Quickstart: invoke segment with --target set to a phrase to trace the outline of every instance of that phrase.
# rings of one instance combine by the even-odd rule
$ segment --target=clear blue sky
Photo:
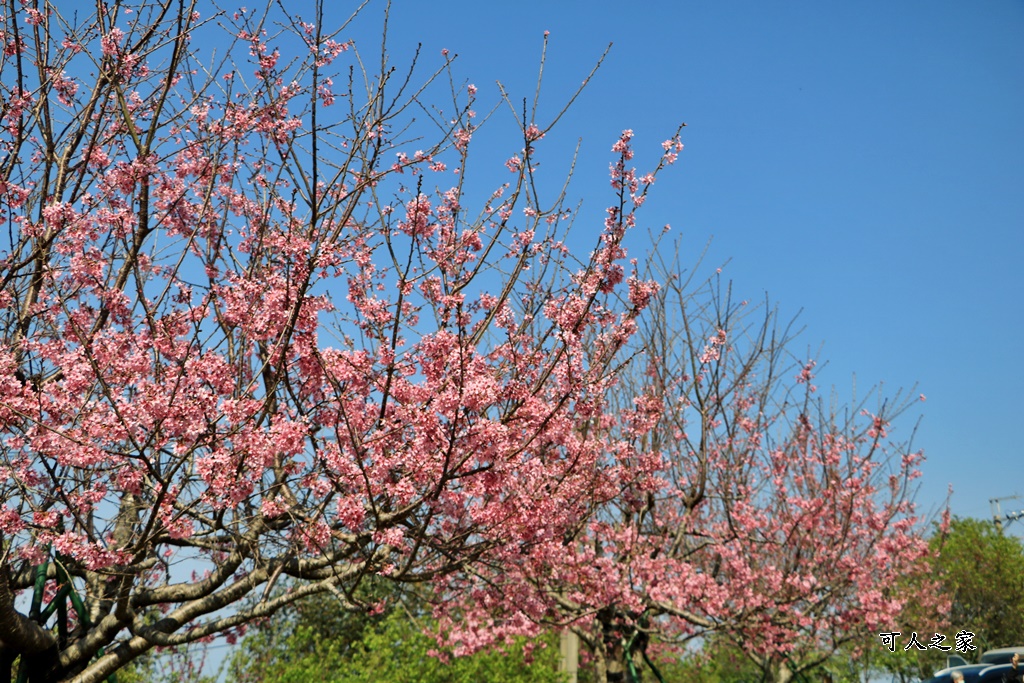
[[[862,390],[883,381],[889,390],[916,386],[929,400],[915,406],[922,420],[914,443],[928,455],[917,501],[925,514],[939,510],[953,484],[952,511],[962,516],[989,517],[989,498],[1024,493],[1024,359],[1024,24],[1023,0],[851,0],[840,2],[724,0],[395,0],[389,25],[393,62],[407,63],[417,43],[424,43],[424,76],[444,47],[459,55],[454,72],[479,87],[480,113],[498,101],[497,79],[517,98],[532,96],[543,32],[550,31],[541,124],[574,90],[610,42],[615,44],[601,70],[540,150],[552,179],[561,178],[566,152],[582,137],[581,154],[569,196],[583,199],[583,214],[599,222],[610,199],[607,178],[610,145],[625,127],[635,131],[641,169],[682,121],[686,147],[676,166],[659,180],[641,218],[641,230],[671,224],[695,260],[710,237],[714,238],[706,264],[724,263],[741,298],[759,299],[766,291],[787,316],[802,310],[803,344],[829,363],[818,384],[835,384],[848,395],[854,373]],[[384,0],[375,0],[341,37],[354,39],[368,55],[378,43]],[[514,140],[500,148],[492,137],[480,151],[497,164],[520,146]],[[284,0],[290,11],[312,17],[312,0]],[[332,8],[326,29],[338,24],[345,0],[324,0]],[[917,414],[900,421],[895,436],[910,436]],[[502,111],[492,127],[508,130],[508,113]],[[1024,510],[1023,500],[1004,501],[1004,510]],[[1024,521],[1007,528],[1024,537]],[[66,10],[89,3],[65,0]]]
[[[887,391],[914,386],[927,397],[915,443],[928,454],[918,498],[923,512],[938,510],[953,483],[952,511],[959,515],[988,517],[990,497],[1024,493],[1020,430],[1024,422],[1024,363],[1021,359],[1024,222],[1024,2],[945,0],[769,3],[755,2],[492,0],[396,0],[391,15],[390,50],[398,64],[422,41],[427,62],[436,64],[442,47],[459,54],[455,73],[480,87],[480,106],[497,101],[496,79],[518,97],[532,96],[543,30],[551,31],[543,95],[552,109],[574,89],[610,41],[615,45],[598,75],[552,135],[551,145],[584,142],[571,194],[596,215],[609,200],[607,177],[610,144],[624,127],[634,129],[638,148],[653,148],[684,121],[685,150],[673,172],[660,179],[642,222],[653,229],[669,222],[696,255],[713,235],[709,263],[732,260],[727,269],[743,299],[768,295],[789,315],[802,309],[803,343],[830,363],[819,381],[849,392],[854,373],[861,390],[884,380]],[[370,5],[367,15],[344,34],[366,49],[376,44],[381,7]],[[897,435],[910,436],[913,416],[898,423]],[[1024,508],[1024,499],[1004,502],[1004,510]],[[1024,522],[1008,528],[1024,535]]]

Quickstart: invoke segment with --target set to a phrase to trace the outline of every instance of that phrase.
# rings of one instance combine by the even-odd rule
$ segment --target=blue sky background
[[[707,264],[731,260],[727,270],[742,298],[770,297],[807,327],[801,341],[829,362],[818,383],[836,385],[848,396],[854,374],[860,391],[883,380],[887,391],[916,386],[929,400],[915,407],[922,417],[915,441],[927,454],[918,499],[923,512],[938,510],[953,483],[952,511],[959,515],[989,517],[989,498],[1024,493],[1020,429],[1024,422],[1024,362],[1021,358],[1024,230],[1024,3],[1010,0],[825,3],[540,1],[397,0],[390,19],[391,57],[399,63],[419,41],[429,62],[445,47],[460,55],[454,72],[480,88],[479,110],[498,100],[496,79],[518,97],[533,96],[543,31],[551,31],[543,93],[549,116],[576,87],[610,41],[614,44],[608,59],[576,104],[549,137],[551,146],[583,144],[571,191],[595,217],[611,199],[606,180],[610,145],[624,127],[635,130],[639,163],[683,121],[686,147],[677,166],[659,180],[641,221],[653,229],[669,222],[696,256],[713,235]],[[368,48],[362,20],[346,33]],[[915,417],[900,420],[897,435],[910,436]],[[380,8],[370,6],[366,22],[379,24]],[[1024,508],[1023,499],[1002,502],[1004,511]],[[1024,534],[1020,521],[1008,528]]]
[[[798,314],[806,330],[799,343],[829,365],[818,377],[819,385],[837,385],[841,398],[849,397],[855,380],[860,394],[882,381],[886,392],[914,388],[928,397],[897,423],[896,437],[909,437],[919,416],[915,445],[927,453],[918,499],[921,512],[937,513],[953,484],[952,511],[961,516],[990,517],[989,498],[1024,494],[1020,429],[1024,422],[1024,362],[1021,357],[1024,234],[1024,3],[1019,0],[812,3],[568,0],[394,0],[389,23],[389,53],[394,64],[407,64],[417,43],[423,43],[422,77],[439,64],[442,47],[458,54],[454,75],[477,85],[480,115],[499,102],[497,80],[517,99],[533,96],[544,30],[550,31],[539,124],[546,124],[585,77],[610,41],[614,44],[604,66],[540,148],[544,174],[555,184],[564,176],[574,144],[583,139],[570,196],[583,201],[577,236],[598,225],[612,199],[607,176],[611,144],[625,127],[635,130],[640,171],[660,153],[658,145],[683,121],[685,149],[676,166],[660,178],[641,216],[641,230],[671,224],[693,262],[713,236],[705,265],[724,264],[740,298],[759,299],[767,293],[785,317]],[[474,157],[496,167],[519,147],[509,111],[501,108],[474,141]],[[340,35],[370,55],[378,45],[384,4],[373,4]],[[1024,509],[1024,498],[1002,501],[1003,512]],[[341,12],[334,8],[324,27],[340,24]],[[1024,521],[1008,528],[1024,536]]]

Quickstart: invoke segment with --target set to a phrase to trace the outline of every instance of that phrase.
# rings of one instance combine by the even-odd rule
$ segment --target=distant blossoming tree
[[[603,424],[623,450],[608,454],[607,469],[624,473],[615,498],[593,502],[587,521],[572,533],[532,547],[527,553],[479,566],[475,575],[454,577],[451,589],[467,596],[466,610],[480,619],[450,619],[447,635],[470,650],[492,640],[496,633],[525,633],[546,624],[570,628],[584,642],[598,681],[637,680],[656,659],[655,650],[713,634],[718,642],[734,642],[770,680],[782,683],[827,661],[841,646],[865,643],[865,635],[890,628],[908,596],[899,592],[900,577],[927,565],[929,552],[911,500],[922,454],[889,439],[890,420],[910,406],[909,399],[882,400],[874,411],[821,399],[813,382],[814,364],[793,355],[793,327],[779,324],[775,310],[734,300],[718,275],[700,285],[680,270],[676,258],[655,268],[662,285],[639,321],[632,365],[612,390],[611,404],[623,421]],[[920,598],[931,604],[943,598],[934,594]]]
[[[427,582],[520,551],[530,554],[573,533],[630,478],[641,424],[619,423],[606,405],[638,316],[657,287],[630,271],[621,242],[650,183],[614,170],[620,201],[592,236],[593,252],[575,262],[563,240],[570,215],[560,194],[538,192],[535,157],[550,126],[525,115],[495,193],[472,207],[462,185],[474,130],[474,86],[452,87],[452,106],[444,111],[425,102],[436,75],[449,75],[449,59],[422,85],[368,54],[324,23],[322,7],[310,3],[309,17],[291,16],[286,3],[232,13],[192,0],[97,3],[93,16],[61,14],[59,2],[9,0],[0,18],[0,331],[0,677],[9,676],[15,657],[33,681],[101,681],[147,651],[242,632],[246,625],[310,594],[330,593],[353,609],[361,578],[372,575]],[[672,138],[660,163],[672,162],[680,142]],[[615,147],[620,160],[629,155],[627,135]],[[652,477],[662,456],[651,455]]]

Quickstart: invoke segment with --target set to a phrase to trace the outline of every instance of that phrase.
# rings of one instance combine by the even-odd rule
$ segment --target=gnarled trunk
[[[10,587],[8,571],[6,567],[0,569],[0,682],[9,683],[11,664],[19,654],[28,670],[30,683],[53,683],[59,680],[59,654],[56,638],[36,622],[16,610],[14,603],[14,597]]]

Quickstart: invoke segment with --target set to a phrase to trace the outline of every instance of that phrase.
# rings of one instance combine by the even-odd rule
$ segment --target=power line
[[[1000,501],[1021,499],[1020,495],[1015,493],[1015,495],[989,499],[993,514],[993,520],[1000,533],[1003,529],[1003,522],[1010,522],[1024,518],[1024,510],[1002,514]]]

